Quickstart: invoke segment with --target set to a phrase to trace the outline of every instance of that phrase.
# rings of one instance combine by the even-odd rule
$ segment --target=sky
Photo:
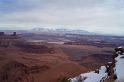
[[[86,30],[90,32],[96,32],[110,34],[120,35],[124,35],[124,0],[0,0],[0,29],[31,29],[35,27],[56,28],[66,28],[79,29]]]

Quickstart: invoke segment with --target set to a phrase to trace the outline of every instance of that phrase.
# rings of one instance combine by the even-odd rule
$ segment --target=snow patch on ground
[[[71,82],[101,82],[107,78],[106,67],[105,66],[101,66],[101,69],[100,67],[99,73],[95,73],[94,71],[92,72],[82,74],[79,76],[72,79],[71,78]]]
[[[115,63],[115,69],[114,67],[115,73],[117,75],[117,79],[116,82],[124,82],[124,55],[120,55],[114,59],[118,62]]]

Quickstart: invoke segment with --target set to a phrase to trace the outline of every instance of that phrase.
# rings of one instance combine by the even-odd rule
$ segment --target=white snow
[[[114,67],[115,70],[115,74],[117,75],[117,80],[115,81],[120,82],[124,82],[124,55],[120,55],[114,59],[117,61],[115,65],[115,69]],[[122,57],[123,57],[123,58],[122,59]]]
[[[105,66],[101,66],[100,71],[99,69],[99,73],[91,72],[82,74],[79,76],[72,79],[71,78],[71,82],[78,82],[79,78],[82,79],[80,82],[102,82],[102,79],[103,81],[106,77],[107,79],[107,73],[105,73],[106,71],[106,67]]]
[[[124,48],[124,46],[119,46],[121,47],[117,47],[120,48]]]

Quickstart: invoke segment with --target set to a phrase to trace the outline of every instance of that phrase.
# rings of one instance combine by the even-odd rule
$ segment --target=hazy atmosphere
[[[124,82],[124,0],[0,0],[0,82]]]
[[[40,27],[57,28],[66,28],[81,29],[86,30],[92,32],[100,32],[109,34],[124,35],[124,0],[0,0],[0,29],[30,29],[32,28],[42,26]]]

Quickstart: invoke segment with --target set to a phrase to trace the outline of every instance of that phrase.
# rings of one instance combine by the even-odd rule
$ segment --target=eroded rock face
[[[10,62],[12,63],[8,63],[8,64],[5,68],[3,72],[2,74],[1,72],[0,81],[3,82],[34,82],[34,79],[33,74],[38,73],[39,73],[48,69],[49,69],[49,67],[45,65],[41,66],[35,66],[29,67],[21,63],[15,62]]]
[[[115,48],[115,54],[114,52],[112,63],[111,63],[107,66],[109,67],[108,70],[109,77],[110,75],[112,79],[113,78],[115,81],[117,78],[117,77],[115,73],[113,72],[117,71],[115,69],[117,60],[115,59],[118,57],[120,56],[118,55],[124,55],[123,52],[124,54],[124,47],[120,46],[122,47],[119,47]]]
[[[30,53],[40,53],[38,54],[45,53],[52,53],[50,54],[55,53],[55,51],[53,47],[49,48],[48,46],[44,45],[33,45],[27,44],[29,45],[22,45],[18,46],[21,47],[23,51]]]

